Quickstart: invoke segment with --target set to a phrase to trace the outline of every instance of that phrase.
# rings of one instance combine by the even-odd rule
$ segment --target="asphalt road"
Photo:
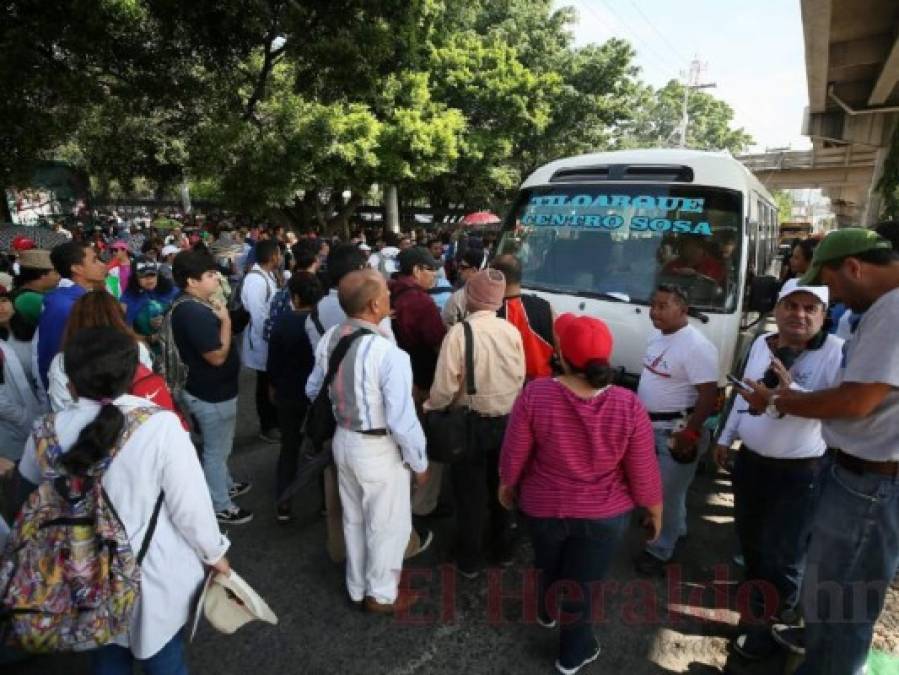
[[[559,635],[534,623],[530,605],[520,600],[532,557],[528,542],[522,541],[514,567],[471,581],[455,576],[445,562],[454,525],[451,518],[432,522],[436,535],[434,547],[409,563],[413,587],[427,596],[405,621],[366,614],[346,604],[342,569],[330,562],[324,548],[325,532],[320,489],[314,488],[295,499],[296,521],[284,527],[275,523],[273,497],[277,447],[259,441],[252,401],[252,380],[244,382],[232,469],[236,477],[251,479],[254,489],[238,501],[255,512],[253,523],[229,528],[231,565],[265,597],[281,621],[275,626],[253,622],[231,636],[219,634],[204,623],[188,652],[191,673],[203,675],[263,675],[289,673],[352,673],[405,675],[411,673],[551,673]],[[733,553],[732,496],[725,474],[699,475],[690,492],[690,533],[677,554],[682,565],[669,580],[642,580],[633,573],[631,560],[640,549],[641,531],[634,525],[620,549],[603,595],[603,614],[597,617],[596,631],[604,649],[600,658],[583,673],[615,672],[630,675],[731,672],[752,675],[784,672],[781,658],[749,668],[726,654],[726,639],[733,634],[737,614],[725,608],[734,607],[740,570],[730,562]],[[3,669],[4,675],[77,675],[88,672],[84,654],[43,657]]]

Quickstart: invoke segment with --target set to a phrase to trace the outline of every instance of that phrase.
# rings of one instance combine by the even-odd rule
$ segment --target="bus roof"
[[[697,185],[718,186],[744,191],[751,188],[773,201],[772,197],[768,191],[746,167],[727,152],[715,152],[681,149],[635,149],[628,150],[594,153],[560,159],[549,163],[535,170],[524,182],[521,187],[526,188],[549,184],[553,175],[560,169],[573,169],[592,166],[628,164],[640,165],[655,164],[688,166],[693,170],[694,178],[692,182]]]

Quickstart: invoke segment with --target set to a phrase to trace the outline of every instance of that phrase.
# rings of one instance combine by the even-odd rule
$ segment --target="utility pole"
[[[689,74],[681,73],[685,77],[684,90],[684,95],[680,128],[680,135],[679,148],[686,148],[687,131],[689,122],[688,108],[689,96],[690,90],[696,90],[716,87],[716,83],[701,83],[702,74],[707,68],[707,64],[701,63],[698,58],[694,58],[690,65]]]

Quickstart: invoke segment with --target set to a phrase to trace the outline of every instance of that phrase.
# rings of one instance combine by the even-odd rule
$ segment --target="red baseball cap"
[[[563,358],[575,368],[582,369],[591,361],[600,361],[608,364],[613,348],[613,337],[607,325],[597,318],[566,313],[559,316],[555,323],[555,330],[559,340],[559,345]]]
[[[36,248],[34,240],[24,235],[18,235],[11,241],[11,249],[18,251],[30,250]]]

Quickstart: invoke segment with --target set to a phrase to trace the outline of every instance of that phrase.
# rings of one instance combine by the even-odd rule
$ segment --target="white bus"
[[[645,347],[652,328],[648,307],[653,290],[661,284],[676,285],[685,291],[691,303],[691,320],[719,349],[722,381],[742,356],[750,310],[756,318],[771,307],[774,280],[763,276],[775,259],[778,241],[777,209],[770,192],[741,164],[728,154],[685,150],[655,149],[598,153],[557,160],[538,169],[522,184],[515,204],[505,219],[497,253],[516,253],[523,263],[523,288],[548,300],[557,313],[568,312],[597,316],[607,323],[615,336],[614,366],[623,366],[629,375],[640,376]]]

